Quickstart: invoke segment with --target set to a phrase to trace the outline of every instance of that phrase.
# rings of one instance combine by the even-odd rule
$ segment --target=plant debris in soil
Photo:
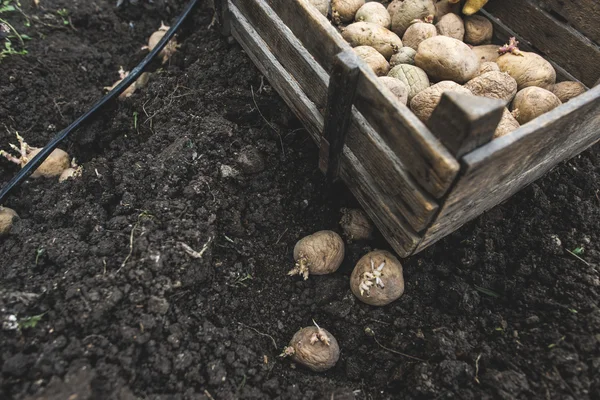
[[[349,277],[356,261],[373,248],[390,249],[379,234],[370,241],[348,242],[345,261],[335,274],[304,279],[285,275],[293,265],[292,248],[299,238],[325,228],[340,231],[341,208],[358,206],[344,186],[328,188],[317,166],[317,147],[239,45],[209,28],[213,10],[204,6],[179,35],[180,48],[165,65],[156,65],[147,87],[105,109],[63,146],[84,167],[82,176],[59,184],[53,180],[29,180],[13,194],[6,205],[21,215],[9,237],[0,239],[0,399],[29,399],[361,399],[598,399],[600,391],[599,159],[597,146],[552,170],[545,177],[417,256],[404,261],[405,295],[387,307],[374,308],[360,302],[350,292]],[[16,29],[32,38],[26,42],[28,54],[5,57],[0,63],[0,144],[10,143],[16,130],[38,147],[90,107],[115,80],[120,66],[129,71],[146,55],[140,48],[163,21],[170,24],[184,6],[185,1],[128,2],[41,0],[38,7],[22,1],[22,12],[5,16]],[[341,358],[332,370],[316,374],[277,356],[296,331],[314,320],[334,335],[340,344]],[[5,184],[19,168],[0,159],[0,184]]]

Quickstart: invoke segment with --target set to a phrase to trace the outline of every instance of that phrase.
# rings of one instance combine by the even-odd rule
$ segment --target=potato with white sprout
[[[0,206],[0,237],[8,235],[12,229],[14,223],[19,217],[15,211],[7,207]]]
[[[377,250],[364,255],[357,263],[351,275],[350,282],[351,291],[357,298],[367,304],[375,306],[384,306],[400,298],[404,292],[404,286],[403,269],[399,260],[389,252],[384,250]]]
[[[119,99],[123,99],[131,97],[135,92],[137,90],[142,88],[146,86],[149,80],[150,73],[144,71],[138,78],[135,82],[131,84],[119,95]],[[107,86],[103,88],[107,91],[111,91],[116,87],[128,76],[130,72],[123,69],[121,66],[118,72],[120,79],[115,82],[112,86]]]
[[[306,280],[310,274],[315,275],[321,275],[333,273],[339,268],[343,260],[345,252],[345,246],[341,237],[335,232],[328,230],[322,230],[307,236],[299,240],[294,247],[293,254],[295,262],[294,268],[288,272],[289,276],[300,275]]]
[[[289,343],[282,352],[281,357],[289,357],[294,361],[316,372],[323,372],[333,367],[339,359],[340,353],[339,344],[333,335],[326,330],[318,326],[313,319],[314,326],[305,327],[296,332]]]
[[[55,149],[31,175],[31,178],[40,178],[38,177],[51,178],[58,177],[62,174],[64,170],[70,167],[71,163],[68,153],[60,149]],[[9,145],[12,149],[19,153],[19,157],[14,156],[5,151],[0,150],[0,156],[4,157],[8,160],[18,165],[22,168],[43,149],[29,146],[24,139],[17,132],[16,136],[20,146],[18,147],[12,144]]]
[[[170,27],[161,22],[161,25],[158,30],[152,33],[148,40],[148,44],[142,47],[142,50],[147,50],[152,51],[161,40],[170,28]],[[180,46],[175,39],[171,39],[162,49],[159,54],[162,58],[162,62],[163,64],[176,52],[178,47]]]

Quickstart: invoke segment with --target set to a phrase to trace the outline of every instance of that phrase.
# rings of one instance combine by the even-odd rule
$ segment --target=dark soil
[[[59,184],[53,180],[29,180],[12,195],[6,205],[18,211],[21,218],[8,238],[0,239],[0,319],[0,399],[222,399],[245,398],[322,399],[493,399],[600,399],[600,229],[600,160],[597,146],[557,168],[536,183],[421,254],[404,261],[406,292],[400,300],[380,309],[357,302],[347,285],[353,264],[370,249],[388,247],[380,237],[371,242],[349,244],[345,261],[338,273],[303,280],[285,274],[293,266],[292,249],[298,239],[319,229],[339,230],[340,207],[357,205],[342,185],[329,191],[317,166],[317,149],[301,126],[238,45],[207,28],[213,12],[203,7],[181,33],[182,48],[166,65],[156,65],[149,85],[128,99],[113,103],[62,146],[83,165],[83,177]],[[26,43],[29,55],[8,57],[0,62],[0,147],[7,149],[17,131],[38,147],[94,104],[117,79],[120,65],[129,70],[147,54],[139,48],[162,21],[172,23],[185,1],[139,1],[116,9],[116,0],[79,1],[41,0],[39,10],[25,0],[23,10],[32,20],[29,28],[19,13],[1,14],[32,39]],[[277,356],[297,329],[312,324],[312,319],[330,331],[341,344],[341,359],[333,369],[318,375]],[[6,183],[19,169],[5,160],[0,161],[0,184]],[[56,10],[69,10],[70,23],[66,26]],[[183,244],[203,254],[200,259],[188,255]],[[566,251],[583,248],[580,260]],[[375,332],[374,338],[365,334],[367,326]],[[424,360],[403,357],[399,351]]]

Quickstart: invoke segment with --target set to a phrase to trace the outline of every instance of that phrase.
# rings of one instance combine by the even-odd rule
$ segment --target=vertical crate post
[[[229,0],[213,0],[215,9],[215,17],[217,18],[221,28],[221,34],[225,36],[229,36],[231,34],[231,30],[229,10]]]
[[[320,170],[325,174],[329,182],[337,181],[339,174],[340,162],[345,140],[351,120],[352,108],[355,98],[360,71],[359,60],[353,50],[339,52],[334,59],[329,83],[324,125],[323,131],[320,142],[319,165]]]
[[[491,141],[495,131],[502,117],[505,106],[501,100],[473,96],[450,91],[442,94],[441,100],[430,118],[427,124],[430,129],[456,158],[460,158],[465,154]]]

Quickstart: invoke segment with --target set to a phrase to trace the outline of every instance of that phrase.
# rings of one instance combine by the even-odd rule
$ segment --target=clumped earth
[[[212,11],[203,6],[181,33],[182,46],[165,66],[157,65],[147,87],[125,100],[110,105],[63,146],[84,168],[82,177],[59,184],[53,180],[28,180],[6,203],[22,217],[8,238],[0,239],[0,399],[231,399],[235,398],[336,399],[493,399],[600,399],[600,247],[600,162],[597,146],[563,164],[526,189],[421,254],[404,261],[405,295],[387,307],[373,308],[357,300],[350,291],[349,277],[355,262],[372,248],[388,249],[382,238],[348,244],[344,265],[334,274],[303,279],[285,275],[293,265],[292,249],[297,239],[321,229],[339,230],[340,209],[357,205],[343,186],[328,189],[317,167],[317,150],[308,135],[238,45],[209,28]],[[28,55],[7,57],[0,63],[0,145],[13,141],[15,130],[39,147],[90,107],[117,78],[120,65],[129,70],[147,54],[140,49],[162,20],[169,25],[184,6],[184,1],[125,2],[118,9],[114,1],[77,2],[41,0],[39,9],[22,1],[32,26],[18,12],[2,16],[33,39],[27,42]],[[277,356],[296,331],[314,320],[337,338],[341,349],[340,361],[331,370],[316,374]],[[19,169],[3,159],[0,163],[0,184],[5,184]],[[56,11],[67,8],[67,24]]]

